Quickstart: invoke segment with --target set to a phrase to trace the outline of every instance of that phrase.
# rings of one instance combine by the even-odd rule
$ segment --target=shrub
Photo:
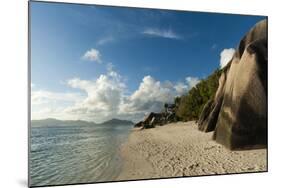
[[[176,97],[175,99],[175,103],[177,107],[176,110],[176,114],[180,119],[184,121],[197,120],[199,117],[204,105],[205,105],[208,100],[214,98],[216,91],[218,87],[218,81],[221,74],[222,70],[217,69],[209,76],[205,79],[201,80],[197,85],[189,90],[188,93],[180,97]]]

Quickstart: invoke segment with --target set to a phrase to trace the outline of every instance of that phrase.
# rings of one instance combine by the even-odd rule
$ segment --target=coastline
[[[123,166],[119,175],[115,180],[122,180],[145,179],[172,177],[195,176],[215,174],[223,174],[234,173],[267,171],[267,149],[257,149],[238,151],[231,151],[212,140],[212,132],[206,133],[201,132],[194,121],[187,122],[181,122],[173,123],[163,126],[158,126],[152,129],[147,129],[141,130],[137,128],[132,129],[127,141],[121,146],[120,153],[123,160]]]

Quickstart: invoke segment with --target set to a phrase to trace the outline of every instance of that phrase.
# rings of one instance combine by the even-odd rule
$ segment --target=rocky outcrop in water
[[[198,121],[199,130],[206,131],[204,132],[214,131],[213,139],[231,149],[237,149],[261,147],[267,147],[267,75],[268,71],[267,66],[268,61],[267,54],[267,20],[263,20],[255,25],[244,37],[240,42],[238,47],[232,59],[224,69],[219,80],[219,85],[215,97],[205,105]]]

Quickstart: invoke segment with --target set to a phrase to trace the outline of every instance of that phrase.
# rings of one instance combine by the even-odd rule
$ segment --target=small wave
[[[35,150],[31,150],[31,153],[35,153],[45,151],[47,149],[39,149]]]
[[[118,151],[119,146],[128,133],[125,129],[121,131],[117,131],[108,129],[104,129],[100,128],[97,132],[96,128],[91,129],[91,127],[81,127],[81,131],[79,128],[75,128],[76,133],[71,130],[67,130],[67,128],[61,129],[61,128],[57,131],[52,127],[50,132],[46,129],[38,129],[36,133],[36,137],[32,136],[31,151],[31,181],[33,186],[40,185],[54,185],[91,182],[108,181],[112,181],[120,169],[120,161],[116,160],[116,156]]]

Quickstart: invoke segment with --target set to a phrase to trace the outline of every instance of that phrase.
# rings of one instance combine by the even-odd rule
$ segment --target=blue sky
[[[155,107],[151,108],[145,103],[152,102],[153,96],[150,100],[137,98],[138,94],[149,94],[149,91],[141,91],[145,86],[154,87],[165,91],[178,84],[188,91],[193,83],[207,76],[220,66],[222,52],[227,49],[231,52],[238,44],[243,35],[256,23],[265,18],[258,16],[248,16],[191,12],[127,8],[51,3],[31,2],[31,71],[32,91],[37,101],[32,104],[34,119],[52,117],[64,119],[81,119],[97,121],[102,121],[114,117],[129,117],[120,112],[126,105],[132,115],[132,120],[137,120],[150,110],[156,110],[161,106],[161,102],[169,102],[172,95],[180,95],[175,91],[164,93],[165,97]],[[79,114],[65,115],[66,109],[75,106],[85,110]],[[109,83],[107,89],[98,86],[98,80],[105,76],[104,82]],[[147,108],[137,107],[136,100]],[[63,100],[65,94],[70,95],[69,100]],[[104,112],[91,119],[97,112]],[[109,84],[114,84],[118,86],[114,88]],[[107,103],[113,102],[115,107]],[[109,91],[110,95],[103,93]],[[78,103],[84,104],[83,108]],[[50,113],[46,113],[49,109]]]

